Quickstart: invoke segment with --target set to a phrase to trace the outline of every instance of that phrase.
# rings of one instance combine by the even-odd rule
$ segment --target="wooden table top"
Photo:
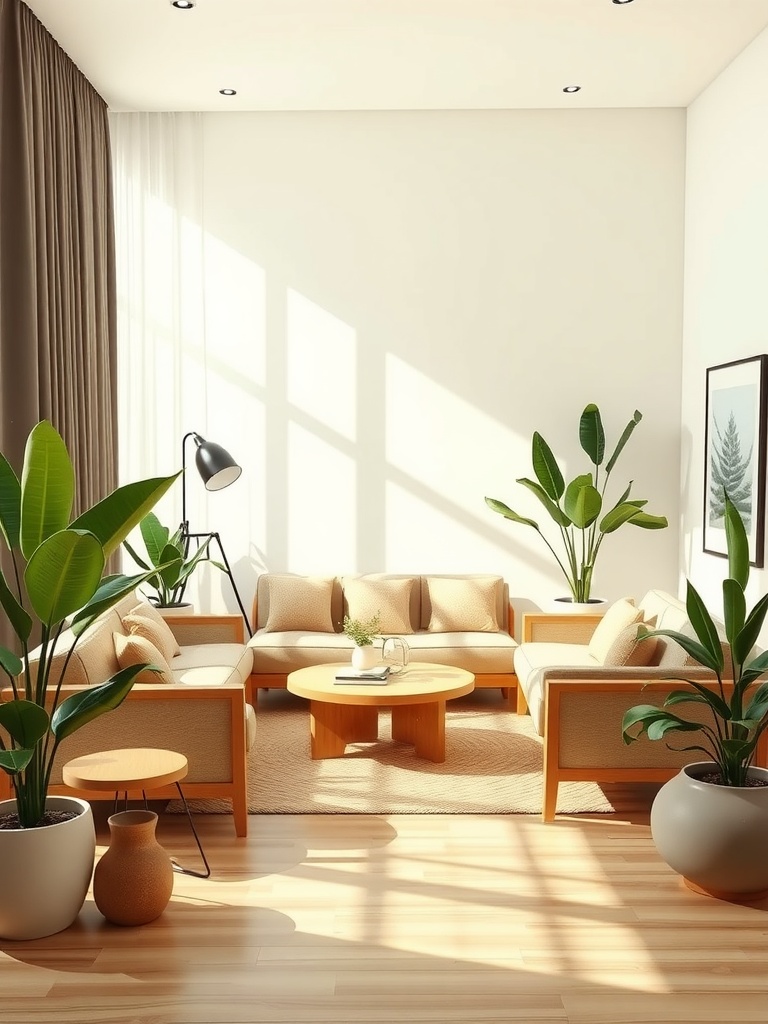
[[[109,791],[132,789],[151,789],[182,780],[188,773],[188,762],[184,755],[170,750],[150,748],[127,748],[93,753],[70,760],[62,767],[62,777],[65,784],[74,788]]]
[[[291,672],[287,678],[287,689],[298,696],[329,703],[388,707],[403,704],[428,703],[447,700],[465,695],[474,689],[474,675],[468,671],[450,666],[421,662],[411,662],[405,669],[389,676],[385,685],[359,684],[352,681],[334,682],[338,670],[351,668],[349,663],[337,663],[312,666]]]

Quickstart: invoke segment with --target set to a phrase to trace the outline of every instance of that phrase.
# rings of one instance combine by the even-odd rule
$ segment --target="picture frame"
[[[768,355],[759,355],[711,367],[706,370],[705,451],[703,536],[703,551],[727,558],[726,536],[722,516],[724,505],[722,494],[726,490],[742,515],[749,543],[750,565],[762,569],[764,562],[765,492],[766,484],[766,408],[768,404]]]

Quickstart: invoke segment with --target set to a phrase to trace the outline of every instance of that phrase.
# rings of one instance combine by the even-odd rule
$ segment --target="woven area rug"
[[[411,813],[512,813],[539,814],[542,806],[542,739],[535,734],[530,718],[506,710],[498,691],[481,691],[449,703],[446,718],[446,763],[435,764],[416,757],[411,746],[389,741],[389,713],[380,712],[379,742],[348,745],[345,757],[312,761],[309,755],[309,716],[307,703],[286,692],[273,690],[259,695],[256,745],[249,758],[249,813],[283,814],[363,813],[368,814]],[[598,785],[589,782],[565,783],[559,787],[558,813],[609,812],[615,810]],[[230,813],[227,801],[191,801],[192,810],[210,813]],[[174,801],[167,810],[180,811],[180,804]]]

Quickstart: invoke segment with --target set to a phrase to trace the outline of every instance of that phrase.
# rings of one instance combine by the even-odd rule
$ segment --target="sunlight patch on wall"
[[[287,536],[287,570],[303,574],[315,573],[336,575],[341,568],[355,565],[356,529],[350,511],[356,509],[356,468],[353,459],[297,424],[290,424],[288,431],[288,506],[285,511]]]
[[[357,365],[356,346],[357,342],[356,331],[349,325],[293,289],[288,289],[286,314],[287,398],[292,405],[345,438],[353,441],[356,431],[356,379]]]
[[[217,364],[223,363],[233,368],[250,382],[264,388],[266,382],[266,277],[264,269],[209,233],[205,242],[206,302],[205,310],[207,361],[215,373]]]

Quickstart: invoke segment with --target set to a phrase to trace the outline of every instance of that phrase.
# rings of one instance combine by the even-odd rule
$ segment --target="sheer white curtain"
[[[119,471],[120,482],[182,469],[182,437],[191,430],[230,448],[217,416],[209,423],[209,383],[206,320],[206,240],[203,180],[203,125],[200,113],[119,113],[110,115],[114,170],[116,255],[117,262]],[[226,524],[208,524],[208,496],[194,467],[195,446],[190,439],[187,445],[187,516],[192,530],[223,530]],[[188,592],[201,610],[209,610],[219,594],[228,607],[232,604],[220,581],[206,570],[196,573]],[[164,524],[174,530],[182,516],[182,481],[154,509]]]

